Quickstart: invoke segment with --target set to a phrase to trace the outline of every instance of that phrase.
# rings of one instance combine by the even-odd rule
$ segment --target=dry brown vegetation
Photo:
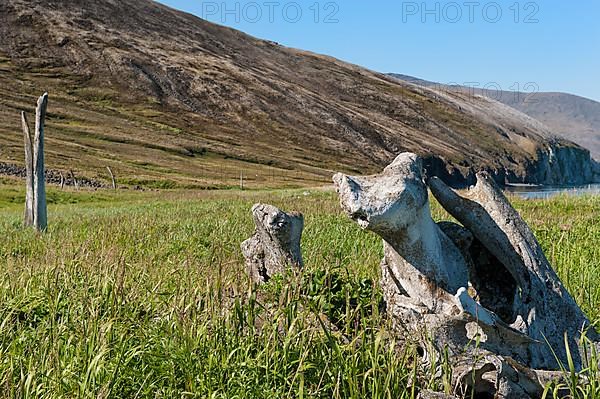
[[[328,57],[286,48],[173,10],[151,1],[14,0],[0,0],[0,161],[20,163],[22,154],[17,112],[32,107],[33,99],[45,90],[51,91],[47,136],[48,166],[55,169],[72,169],[93,177],[107,178],[105,168],[108,163],[126,183],[155,186],[236,186],[242,170],[249,186],[317,185],[328,181],[333,170],[368,172],[378,170],[403,150],[442,157],[459,174],[466,175],[471,167],[513,172],[517,179],[525,179],[537,157],[536,151],[549,143],[549,132],[534,121],[493,101],[456,94],[447,95],[403,82]]]

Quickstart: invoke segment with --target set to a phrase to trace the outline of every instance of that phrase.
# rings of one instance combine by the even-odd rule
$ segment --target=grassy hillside
[[[118,93],[108,88],[86,87],[81,78],[61,70],[20,70],[10,59],[0,56],[0,161],[24,166],[23,144],[20,116],[22,110],[28,112],[30,125],[34,122],[34,115],[37,98],[44,90],[50,92],[50,100],[46,136],[46,163],[48,168],[66,174],[72,170],[76,176],[83,176],[107,183],[110,179],[105,166],[112,168],[121,184],[136,185],[152,188],[175,188],[238,187],[241,174],[246,187],[268,187],[313,186],[330,182],[330,172],[307,166],[292,167],[289,163],[257,161],[251,157],[235,156],[236,141],[231,138],[231,148],[204,138],[202,131],[211,127],[195,117],[184,123],[181,116],[166,112],[151,98],[140,104],[117,101]]]
[[[0,397],[57,398],[157,397],[266,398],[282,397],[331,398],[414,398],[421,388],[447,389],[448,376],[432,379],[434,371],[418,368],[412,343],[395,348],[380,311],[381,295],[377,281],[382,247],[379,238],[364,232],[340,213],[335,194],[328,191],[203,192],[139,193],[50,192],[50,231],[41,237],[21,228],[22,192],[6,179],[0,186],[0,336]],[[600,197],[558,198],[546,201],[513,201],[533,228],[563,281],[592,320],[600,321],[600,224]],[[258,200],[304,212],[307,223],[302,245],[307,268],[301,276],[284,276],[259,289],[249,285],[238,245],[254,231],[249,209]],[[600,374],[592,374],[591,384],[584,386],[590,397],[598,397]],[[336,323],[336,329],[320,322],[323,313]],[[435,205],[434,213],[437,220],[448,217]]]
[[[586,98],[564,93],[517,93],[503,92],[501,93],[484,93],[540,121],[562,136],[590,150],[594,159],[600,159],[600,103]]]
[[[22,163],[23,155],[19,111],[33,109],[36,97],[46,91],[50,93],[47,138],[48,168],[68,170],[107,181],[105,166],[109,165],[124,182],[152,187],[228,187],[236,185],[242,173],[251,187],[315,186],[330,180],[333,171],[367,173],[379,170],[401,152],[410,151],[435,159],[437,171],[462,184],[474,177],[474,171],[485,168],[501,179],[507,178],[514,182],[573,183],[560,174],[546,180],[543,175],[545,155],[560,148],[581,152],[575,144],[557,139],[536,121],[499,103],[458,93],[444,94],[402,82],[385,75],[323,55],[285,47],[219,26],[148,0],[0,0],[0,162]],[[590,160],[582,156],[573,168],[583,168]]]
[[[488,90],[480,88],[471,88],[456,86],[449,86],[401,74],[389,74],[393,77],[420,85],[450,91],[463,90],[474,95],[482,95],[503,103],[540,121],[557,134],[576,143],[589,150],[594,159],[600,159],[600,103],[596,101],[582,97],[565,93],[549,92],[540,92],[530,93],[510,91]]]

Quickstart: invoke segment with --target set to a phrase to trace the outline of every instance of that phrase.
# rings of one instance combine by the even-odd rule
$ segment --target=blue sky
[[[531,90],[568,92],[600,101],[600,0],[586,0],[573,2],[554,0],[532,1],[417,1],[383,0],[379,1],[279,0],[236,1],[160,0],[165,4],[194,14],[214,22],[241,30],[257,37],[272,40],[288,46],[326,54],[381,72],[394,72],[411,75],[434,81],[500,88],[504,90]]]

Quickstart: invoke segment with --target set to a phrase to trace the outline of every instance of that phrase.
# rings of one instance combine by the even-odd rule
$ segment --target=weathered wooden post
[[[73,183],[77,191],[78,189],[79,191],[79,185],[75,175],[73,171],[71,170],[70,169],[69,174],[70,174],[72,179],[73,179]]]
[[[115,190],[117,189],[115,176],[114,175],[110,167],[108,166],[106,167],[111,179],[112,185],[112,189]]]
[[[25,112],[21,113],[22,126],[24,134],[26,173],[26,194],[25,215],[24,222],[25,226],[33,226],[39,231],[45,231],[47,227],[47,209],[45,183],[44,150],[44,137],[45,119],[48,102],[48,93],[46,93],[38,99],[36,111],[35,133],[32,139]]]

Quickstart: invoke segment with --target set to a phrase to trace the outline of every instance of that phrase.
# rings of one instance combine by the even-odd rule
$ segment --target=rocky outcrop
[[[557,141],[544,146],[537,150],[535,158],[521,163],[514,163],[506,165],[502,162],[497,166],[481,167],[471,166],[463,163],[458,165],[446,161],[441,157],[432,155],[424,157],[423,162],[427,176],[437,176],[453,188],[466,188],[472,186],[476,183],[476,172],[485,171],[493,178],[496,183],[502,186],[506,184],[527,184],[538,185],[571,186],[590,184],[600,182],[600,164],[592,159],[588,150],[571,144]]]
[[[595,160],[592,159],[592,169],[593,179],[596,183],[600,182],[600,163]]]
[[[531,167],[531,171],[528,176],[532,183],[548,185],[579,185],[597,182],[597,176],[594,176],[594,162],[591,157],[589,151],[580,147],[572,146],[563,146],[554,144],[548,147],[545,151],[539,150],[537,155],[538,159]]]

